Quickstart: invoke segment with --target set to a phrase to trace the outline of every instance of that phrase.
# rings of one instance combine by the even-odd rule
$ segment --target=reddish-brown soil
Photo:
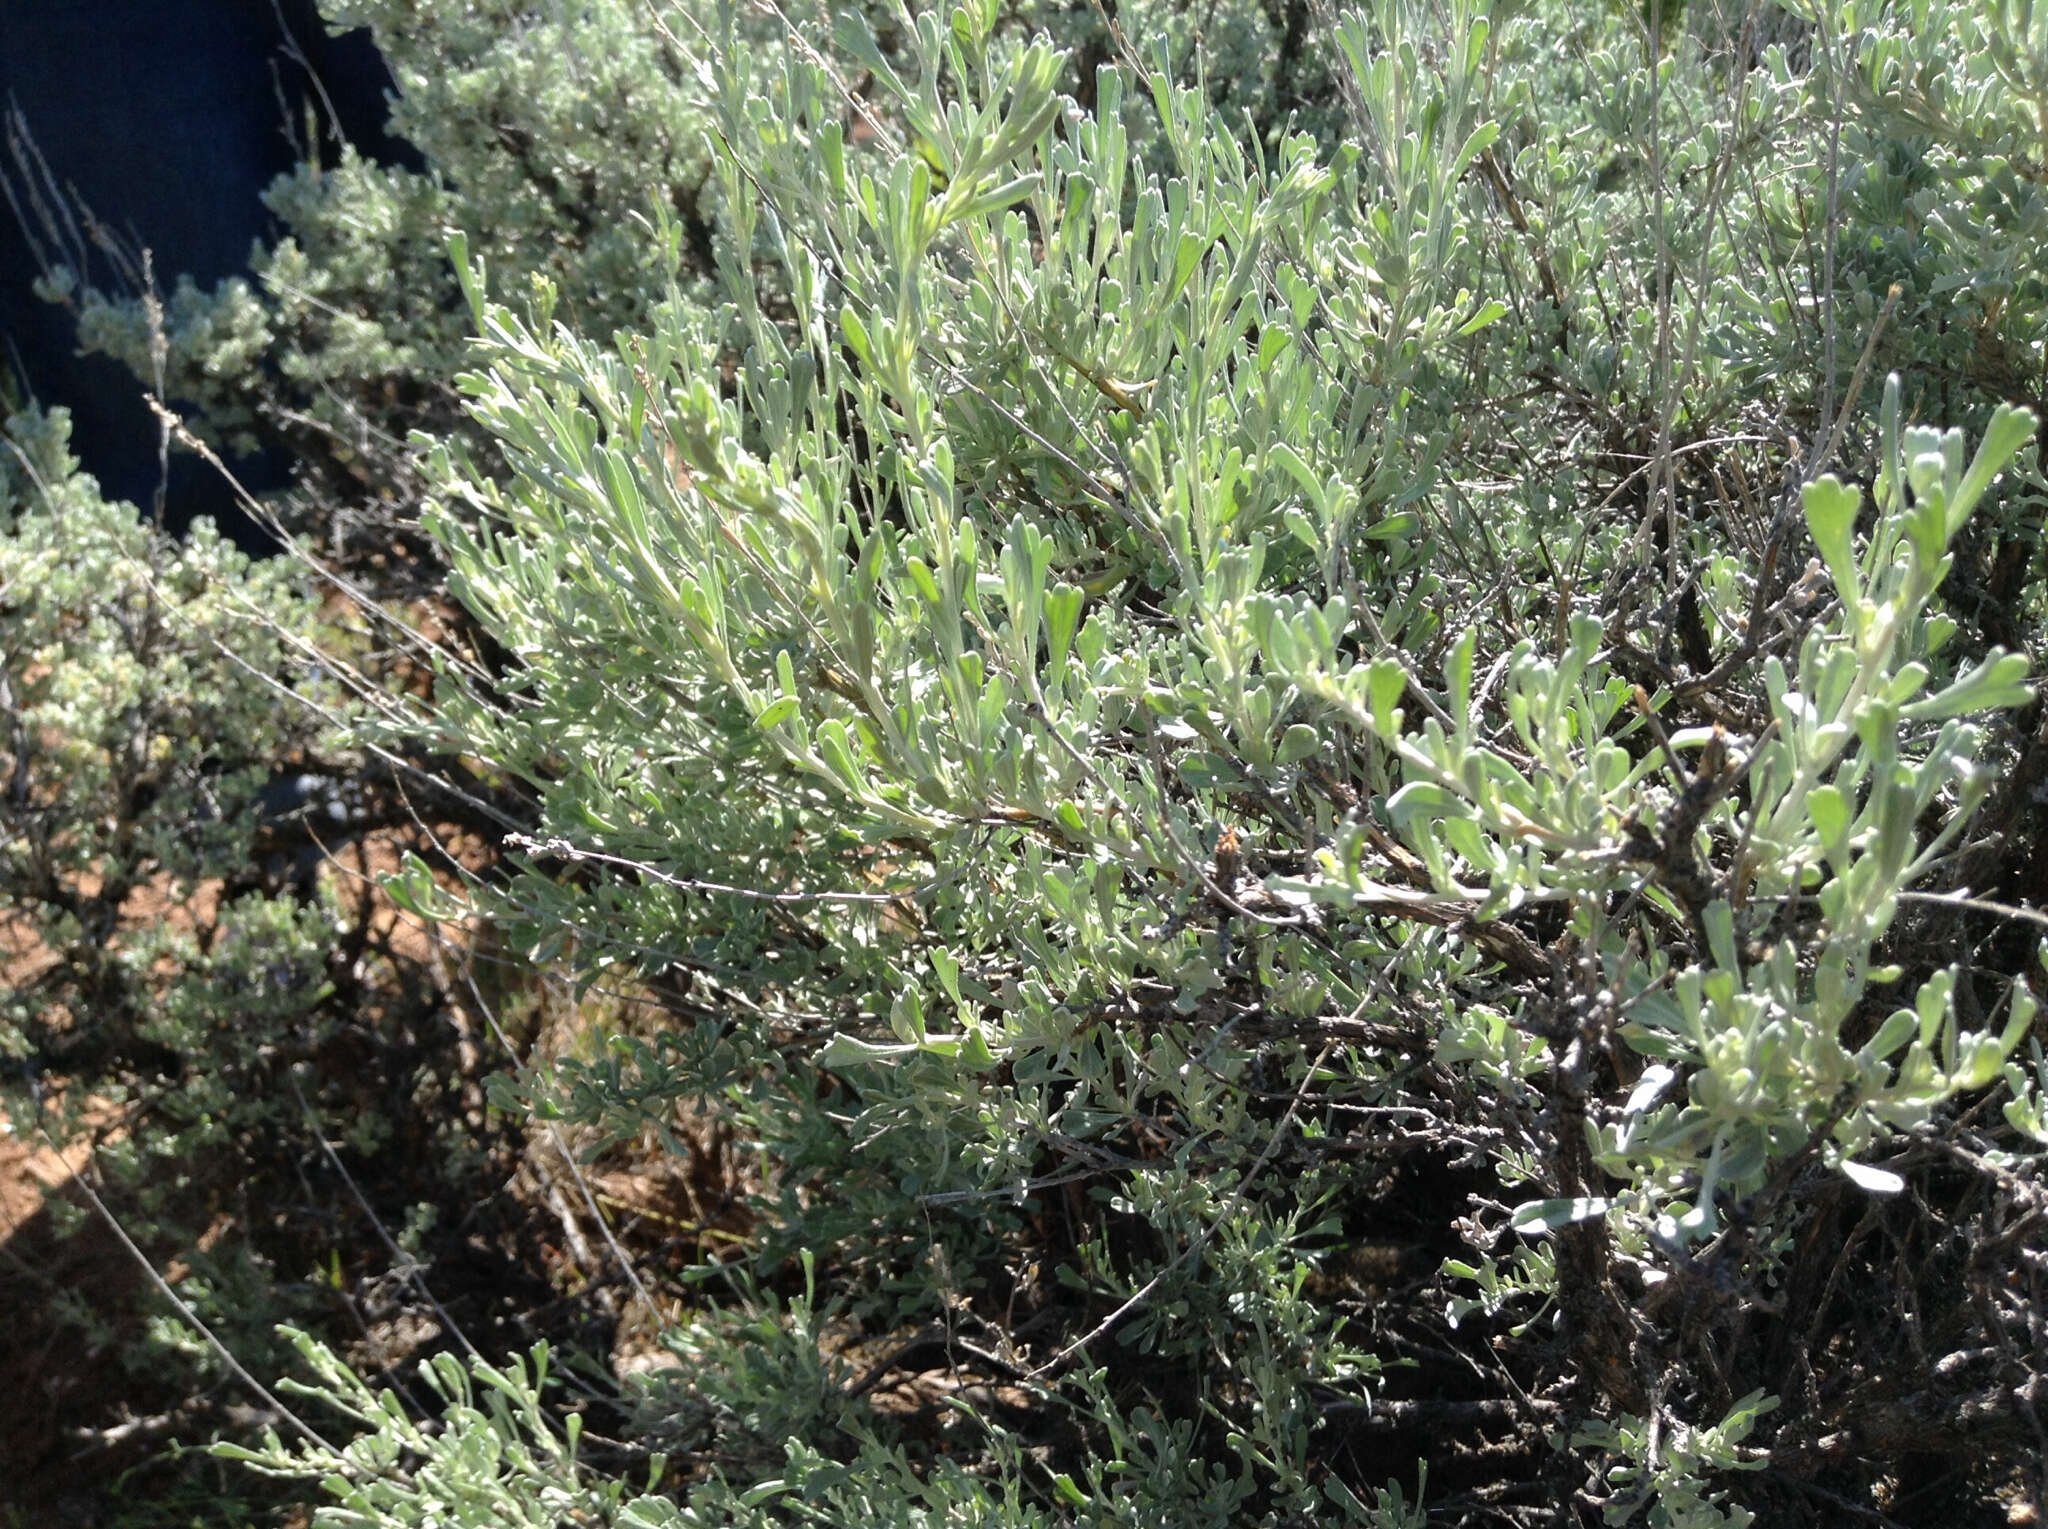
[[[151,1463],[173,1442],[199,1443],[251,1408],[238,1392],[193,1399],[131,1367],[160,1302],[131,1254],[92,1209],[74,1175],[91,1172],[85,1144],[58,1151],[26,1120],[0,1141],[0,1529],[99,1529],[155,1478],[156,1466],[116,1494],[122,1474]],[[359,1206],[317,1162],[308,1170],[334,1203],[318,1208],[345,1262],[337,1310],[356,1314],[333,1334],[345,1358],[370,1373],[399,1374],[450,1340],[439,1318],[447,1312],[487,1351],[517,1350],[544,1333],[610,1355],[619,1373],[665,1361],[562,1159],[588,1144],[532,1128],[493,1172],[500,1191],[463,1204],[440,1185],[442,1238],[430,1256],[437,1313],[407,1282],[388,1280],[390,1261]],[[398,869],[408,848],[436,857],[419,832],[379,832],[341,850],[326,871],[388,977],[360,996],[367,1010],[433,1008],[454,1031],[441,1099],[480,1139],[487,1125],[479,1079],[508,1062],[481,1008],[526,994],[529,1002],[517,1042],[548,1056],[571,1051],[591,1019],[546,984],[529,993],[489,958],[490,935],[454,926],[422,927],[377,891],[377,877]],[[750,1160],[713,1121],[678,1116],[673,1128],[694,1150],[680,1160],[651,1142],[610,1152],[588,1172],[589,1189],[647,1277],[742,1242],[749,1224],[741,1190]],[[214,918],[214,888],[179,901],[162,886],[143,886],[122,907],[128,928]],[[22,983],[58,959],[19,924],[0,923],[0,982]],[[438,1195],[433,1182],[401,1164],[392,1184],[361,1186],[387,1213]],[[434,835],[440,851],[474,872],[491,858],[477,839],[444,829]],[[186,1276],[176,1246],[146,1250],[174,1286]],[[93,1123],[103,1133],[121,1129],[111,1110]],[[360,1294],[368,1286],[397,1294],[383,1301]]]

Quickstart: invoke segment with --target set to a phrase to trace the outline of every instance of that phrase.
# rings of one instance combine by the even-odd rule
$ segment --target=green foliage
[[[275,193],[294,231],[251,288],[173,300],[172,343],[222,431],[317,383],[327,431],[418,426],[409,455],[363,450],[372,495],[424,486],[423,526],[493,657],[487,678],[444,665],[429,706],[358,724],[379,749],[465,762],[531,817],[461,897],[417,860],[387,890],[423,916],[484,914],[531,965],[660,996],[667,1018],[496,1081],[491,1101],[606,1149],[686,1154],[677,1106],[730,1128],[752,1156],[743,1239],[696,1252],[658,1339],[671,1360],[610,1398],[548,1391],[547,1362],[428,1361],[426,1419],[306,1337],[299,1352],[356,1436],[245,1452],[265,1472],[323,1482],[322,1523],[1417,1524],[1424,1509],[1370,1475],[1386,1457],[1475,1469],[1451,1438],[1490,1429],[1508,1479],[1617,1522],[1720,1526],[1812,1483],[1822,1438],[1870,1440],[1834,1484],[1876,1503],[1955,1356],[2000,1356],[1969,1404],[2002,1420],[1984,1470],[2030,1471],[2017,1394],[2044,1369],[2026,1253],[2044,1141],[2031,934],[1993,923],[2041,842],[2031,669],[2039,514],[2038,41],[2031,10],[1919,3],[1814,12],[1449,3],[1181,11],[1147,31],[973,1],[843,12],[829,33],[769,8],[584,6],[516,28],[489,7],[349,5],[391,48],[426,174],[313,168]],[[315,938],[301,911],[213,949],[134,942],[145,967],[206,975],[259,939]],[[1878,1302],[1874,1229],[1923,1257],[1912,1302]],[[232,1004],[164,1002],[181,1055]],[[1316,38],[1314,67],[1260,52],[1262,27]],[[581,1446],[597,1410],[622,1419],[600,1465]],[[224,1114],[257,1079],[192,1105]]]
[[[1563,901],[1585,959],[1596,962],[1621,1039],[1655,1061],[1637,1080],[1617,1120],[1593,1137],[1597,1166],[1641,1195],[1635,1208],[1662,1215],[1664,1194],[1683,1196],[1676,1228],[1693,1238],[1717,1233],[1716,1198],[1753,1194],[1785,1160],[1819,1145],[1860,1183],[1898,1189],[1901,1181],[1852,1162],[1891,1131],[1921,1128],[1950,1095],[1985,1086],[2026,1032],[2036,1005],[2017,991],[2003,1033],[1956,1034],[1953,971],[1935,973],[1859,1047],[1841,1037],[1870,987],[1901,975],[1872,961],[1905,889],[1933,867],[1991,784],[1974,763],[1979,733],[1959,715],[2028,701],[2025,657],[1995,651],[1928,694],[1933,659],[1955,624],[1924,609],[1950,567],[1949,542],[2034,423],[2028,414],[2002,411],[1969,467],[1961,432],[1900,431],[1897,381],[1886,392],[1880,517],[1860,554],[1851,535],[1861,498],[1829,476],[1805,488],[1806,519],[1835,587],[1835,616],[1807,628],[1794,674],[1774,655],[1763,666],[1772,723],[1749,753],[1734,753],[1720,725],[1681,732],[1633,760],[1622,740],[1648,718],[1630,718],[1629,685],[1599,662],[1600,622],[1580,616],[1562,662],[1545,661],[1528,642],[1507,656],[1502,702],[1514,732],[1501,748],[1480,744],[1472,697],[1475,633],[1462,637],[1445,662],[1446,729],[1433,718],[1412,734],[1395,702],[1408,682],[1395,658],[1343,665],[1325,614],[1265,626],[1267,662],[1344,712],[1399,757],[1404,782],[1386,804],[1444,896],[1471,896],[1481,913]],[[1319,876],[1286,884],[1317,901],[1354,906],[1379,894],[1356,834],[1318,855]],[[1629,890],[1699,934],[1690,963],[1674,962],[1640,923],[1605,916]],[[1787,937],[1763,943],[1780,908],[1812,894],[1821,918],[1801,930],[1813,957]],[[1601,1213],[1607,1202],[1566,1199],[1524,1208],[1515,1224],[1540,1227]],[[1949,805],[1944,831],[1922,846],[1915,826],[1937,801]],[[1490,1060],[1504,1078],[1512,1068],[1504,1050]],[[1663,1097],[1682,1079],[1688,1103]]]
[[[1704,1428],[1680,1428],[1675,1437],[1659,1442],[1640,1419],[1629,1417],[1595,1424],[1573,1437],[1574,1445],[1589,1445],[1631,1462],[1610,1467],[1607,1479],[1621,1489],[1603,1508],[1607,1524],[1626,1524],[1648,1507],[1646,1522],[1656,1529],[1744,1529],[1756,1519],[1747,1509],[1723,1507],[1724,1495],[1707,1490],[1702,1483],[1711,1474],[1758,1469],[1763,1461],[1745,1455],[1741,1447],[1760,1416],[1775,1409],[1776,1402],[1757,1392],[1740,1399],[1720,1424]]]
[[[250,271],[206,290],[184,277],[163,298],[99,276],[80,259],[45,271],[43,294],[74,311],[83,347],[118,358],[189,411],[200,435],[233,452],[283,447],[299,469],[293,524],[366,567],[410,529],[410,501],[419,488],[404,443],[411,430],[460,431],[463,421],[452,383],[470,334],[444,255],[447,230],[466,230],[514,301],[540,280],[563,299],[565,316],[590,335],[646,326],[675,267],[674,254],[647,227],[656,212],[675,216],[684,232],[683,283],[701,297],[718,269],[722,211],[709,81],[694,45],[721,26],[729,46],[774,58],[788,48],[797,24],[774,7],[649,6],[618,0],[544,12],[502,0],[479,6],[392,0],[329,0],[330,27],[369,27],[396,81],[389,129],[420,152],[422,169],[373,164],[315,120],[303,125],[300,161],[264,197],[285,236],[252,252]],[[1064,4],[1025,7],[1005,25],[1047,26],[1098,63],[1131,38],[1156,39],[1182,76],[1210,81],[1215,99],[1272,137],[1294,111],[1325,124],[1333,118],[1327,76],[1305,37],[1307,8],[1232,7],[1203,21],[1172,0],[1125,4],[1113,34],[1098,11]],[[892,23],[883,17],[878,47],[893,52]]]
[[[303,677],[303,663],[326,629],[289,562],[252,565],[203,522],[174,546],[129,506],[105,502],[66,452],[68,420],[60,413],[15,415],[0,440],[0,903],[9,970],[0,1005],[6,1120],[34,1148],[94,1146],[91,1171],[139,1241],[185,1259],[184,1297],[258,1367],[281,1361],[273,1324],[305,1309],[255,1237],[219,1234],[237,1221],[261,1230],[265,1140],[302,1133],[306,1111],[281,1084],[279,1062],[307,1056],[333,1028],[330,957],[343,921],[325,896],[296,897],[290,853],[265,845],[264,790],[332,736],[319,714],[336,703],[335,687]],[[208,1384],[220,1361],[179,1322],[134,1323],[89,1289],[57,1291],[20,1324],[21,1341],[118,1349],[140,1399]],[[83,1214],[61,1197],[50,1208],[68,1226]]]
[[[343,1449],[311,1441],[304,1456],[286,1454],[273,1432],[262,1450],[222,1445],[218,1453],[268,1470],[319,1470],[339,1504],[322,1509],[316,1521],[324,1529],[402,1522],[478,1526],[490,1525],[553,1526],[568,1516],[607,1512],[622,1496],[619,1486],[586,1488],[576,1461],[581,1421],[574,1414],[560,1430],[540,1406],[551,1360],[545,1344],[501,1367],[442,1355],[418,1373],[442,1410],[430,1429],[410,1417],[394,1392],[373,1390],[321,1344],[304,1333],[288,1332],[317,1380],[288,1387],[299,1395],[316,1396],[365,1430]]]
[[[132,506],[105,503],[65,452],[67,422],[62,413],[10,419],[0,469],[0,587],[8,591],[4,622],[7,793],[0,910],[43,956],[8,992],[0,1044],[123,1100],[140,1051],[195,1061],[177,1109],[231,1134],[235,1109],[269,1108],[237,1093],[231,1059],[257,1021],[283,1033],[319,1003],[334,916],[316,903],[302,908],[223,884],[253,863],[260,794],[271,776],[324,737],[315,707],[332,702],[331,690],[303,689],[309,708],[280,704],[321,626],[287,562],[253,566],[204,523],[175,548],[141,522]]]
[[[1875,522],[1832,477],[1799,494],[1819,561],[1786,580],[1708,520],[1680,521],[1668,459],[1637,522],[1560,522],[1586,468],[1531,475],[1522,440],[1600,401],[1645,444],[1703,431],[1815,347],[1787,347],[1733,274],[1772,214],[1819,184],[1788,138],[1820,87],[1783,61],[1717,96],[1722,61],[1688,35],[1647,95],[1619,35],[1559,64],[1533,21],[1461,6],[1432,19],[1391,4],[1339,20],[1331,37],[1358,147],[1285,136],[1264,153],[1168,71],[1100,70],[1091,113],[1061,106],[1057,51],[1004,35],[990,6],[899,15],[887,49],[851,25],[838,41],[876,85],[857,144],[837,71],[811,52],[759,55],[729,28],[706,41],[726,232],[718,307],[672,287],[651,328],[600,344],[559,323],[553,288],[522,318],[461,239],[453,251],[484,345],[465,387],[502,474],[448,441],[428,461],[453,587],[520,663],[503,687],[448,698],[433,735],[515,774],[544,804],[530,868],[496,904],[543,958],[574,928],[590,970],[688,971],[724,1014],[670,1047],[635,1044],[525,1084],[520,1096],[577,1124],[621,1131],[661,1100],[718,1097],[779,1169],[758,1203],[764,1269],[801,1247],[837,1264],[850,1318],[882,1331],[976,1301],[1062,1175],[1101,1176],[1099,1222],[1058,1271],[1122,1348],[1183,1377],[1197,1414],[1151,1431],[1160,1396],[1126,1366],[1092,1392],[1105,1451],[1160,1460],[1137,1517],[1314,1511],[1320,1421],[1335,1397],[1367,1398],[1375,1365],[1333,1310],[1303,1295],[1357,1190],[1316,1163],[1347,1111],[1416,1108],[1399,1055],[1308,1040],[1369,1015],[1424,1015],[1442,1087],[1484,1090],[1501,1117],[1443,1127],[1526,1199],[1474,1220],[1455,1313],[1559,1299],[1580,1364],[1620,1420],[1580,1442],[1637,1437],[1650,1359],[1611,1286],[1620,1269],[1654,1290],[1740,1219],[1764,1279],[1787,1179],[1812,1158],[1881,1193],[1904,1180],[1868,1161],[1995,1077],[2033,1014],[2023,992],[1989,1029],[1958,1022],[1955,972],[1923,972],[1892,1019],[1872,1018],[1901,895],[1943,865],[1989,786],[1976,714],[2029,701],[2024,656],[1960,647],[1937,600],[1968,517],[2033,428],[2024,412],[1996,414],[1973,461],[1960,436],[1906,427],[1897,383],[1880,420]],[[1542,185],[1557,223],[1616,204],[1568,123],[1512,130],[1560,77],[1577,80],[1619,150],[1645,141],[1659,186],[1684,186],[1598,248],[1498,225],[1516,181]],[[1629,568],[1656,529],[1672,591],[1693,559],[1706,569],[1709,659],[1671,665],[1671,628]],[[1659,1450],[1636,1457],[1670,1522],[1705,1522],[1720,1454]],[[1736,154],[1779,177],[1740,215],[1723,198]],[[1634,284],[1634,314],[1598,322],[1578,291]],[[551,871],[562,860],[630,868],[594,895]],[[1597,574],[1585,596],[1558,582],[1557,535]],[[1298,1165],[1287,1196],[1246,1197],[1283,1149]],[[1511,315],[1489,262],[1552,304]],[[751,1370],[751,1396],[812,1394],[792,1377]],[[1694,140],[1668,140],[1664,113],[1715,112]],[[1109,1235],[1127,1220],[1160,1251],[1134,1261]],[[809,1413],[774,1426],[813,1440],[847,1428]],[[656,221],[664,265],[683,268],[683,229]],[[1537,402],[1499,379],[1550,370]]]

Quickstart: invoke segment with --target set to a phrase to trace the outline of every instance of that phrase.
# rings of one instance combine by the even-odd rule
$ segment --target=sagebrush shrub
[[[245,1452],[264,1471],[322,1479],[333,1524],[849,1522],[1416,1524],[1439,1493],[1445,1517],[1717,1525],[1911,1497],[1912,1457],[1970,1458],[1976,1495],[2041,1490],[2025,1387],[2038,1377],[2040,1077],[2024,867],[2040,841],[2030,664],[2039,516],[2033,14],[1926,3],[1811,14],[1699,6],[1659,29],[1624,8],[1377,3],[1110,26],[972,1],[842,14],[829,30],[770,8],[585,9],[532,23],[431,7],[398,72],[434,173],[408,181],[353,165],[297,184],[308,230],[350,205],[428,209],[356,249],[284,246],[302,280],[173,312],[246,312],[250,348],[353,386],[388,364],[465,413],[344,408],[424,427],[389,481],[423,485],[422,522],[492,657],[484,681],[446,666],[430,706],[358,733],[378,747],[470,762],[534,812],[469,899],[532,964],[665,994],[669,1021],[502,1080],[494,1101],[607,1142],[664,1142],[681,1103],[728,1121],[756,1152],[745,1246],[700,1264],[660,1339],[674,1361],[601,1403],[543,1390],[546,1363],[431,1362],[438,1419],[411,1416],[308,1337],[300,1348],[355,1440]],[[354,347],[339,327],[279,352],[266,325],[324,270],[405,350]],[[419,862],[389,891],[423,914],[458,911]],[[454,222],[451,315],[424,224]],[[601,1406],[627,1436],[595,1463],[582,1434]],[[1313,64],[1259,52],[1262,25],[1315,48]],[[351,7],[386,36],[422,8]]]
[[[1722,1473],[1771,1463],[1748,1439],[1786,1421],[1755,1345],[1707,1364],[1701,1323],[1752,1321],[1698,1293],[1790,1280],[1822,1181],[1880,1197],[2024,1038],[2034,1007],[2023,988],[1887,955],[1902,897],[1940,878],[1990,785],[1979,715],[2030,702],[2026,658],[1967,639],[1939,601],[1967,521],[2034,427],[2010,407],[1985,419],[1983,443],[1908,425],[1901,382],[1882,388],[1873,507],[1819,468],[1863,433],[1866,324],[1788,335],[1749,280],[1822,255],[1774,221],[1842,175],[1796,144],[1848,85],[1682,32],[1655,78],[1626,27],[1384,3],[1330,21],[1346,124],[1261,145],[1163,60],[1103,63],[1086,110],[1060,95],[1062,56],[974,3],[768,55],[709,25],[700,56],[720,175],[719,301],[672,287],[644,330],[589,337],[550,282],[522,314],[463,240],[453,250],[482,340],[465,389],[491,455],[443,442],[426,467],[453,588],[517,662],[500,686],[447,698],[428,736],[488,758],[537,792],[544,815],[497,910],[543,958],[574,928],[586,969],[688,979],[705,1019],[527,1080],[515,1097],[588,1127],[624,1135],[677,1099],[719,1100],[764,1152],[757,1268],[802,1253],[830,1271],[837,1318],[875,1335],[946,1321],[953,1363],[1036,1404],[971,1410],[984,1483],[926,1482],[934,1506],[1108,1522],[1386,1520],[1332,1422],[1407,1398],[1376,1345],[1396,1327],[1324,1282],[1416,1156],[1478,1177],[1439,1225],[1443,1332],[1492,1332],[1565,1427],[1543,1472],[1674,1525],[1747,1521]],[[857,1450],[873,1483],[919,1435],[847,1407],[810,1308],[759,1297],[741,1346],[678,1335],[688,1378],[659,1393],[720,1464],[683,1510],[642,1498],[633,1522],[834,1511],[835,1457]],[[1795,439],[1716,439],[1798,379],[1834,395]],[[645,235],[681,271],[686,230],[657,212]],[[1723,476],[1718,507],[1681,462],[1701,452]]]

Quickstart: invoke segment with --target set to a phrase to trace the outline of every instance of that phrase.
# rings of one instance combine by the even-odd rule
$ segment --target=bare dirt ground
[[[254,1417],[248,1399],[226,1387],[196,1399],[133,1367],[162,1299],[77,1184],[91,1169],[87,1144],[56,1150],[30,1120],[8,1125],[0,1115],[0,1529],[104,1529],[112,1502],[148,1494],[168,1445],[202,1443],[235,1416]],[[440,1319],[451,1315],[486,1352],[521,1350],[542,1333],[609,1355],[618,1374],[665,1362],[563,1157],[587,1144],[533,1127],[495,1159],[497,1189],[476,1185],[471,1201],[439,1206],[444,1228],[429,1255],[433,1303],[410,1282],[390,1279],[390,1261],[361,1204],[313,1162],[313,1181],[334,1203],[308,1207],[344,1252],[334,1342],[364,1372],[397,1377],[451,1340]],[[510,1065],[493,1022],[502,1018],[538,1056],[572,1051],[592,1016],[552,991],[511,989],[488,932],[459,926],[423,927],[377,890],[376,877],[399,869],[405,849],[422,847],[414,832],[377,832],[339,851],[326,870],[390,978],[366,991],[365,1004],[438,1008],[446,1055],[438,1064],[442,1099],[481,1140],[488,1131],[480,1078]],[[715,1122],[678,1116],[675,1132],[694,1149],[681,1161],[652,1141],[608,1151],[584,1177],[616,1237],[650,1276],[679,1260],[693,1263],[714,1246],[743,1241],[749,1218],[739,1202],[747,1156]],[[358,1162],[362,1189],[392,1226],[405,1206],[448,1195],[403,1154],[381,1184]],[[145,886],[122,909],[129,927],[214,916],[210,888],[179,903]],[[23,983],[56,959],[17,926],[0,923],[0,983]],[[439,846],[472,872],[490,859],[483,844],[444,828]],[[176,1246],[146,1250],[174,1287],[186,1276]],[[103,1134],[122,1128],[111,1108],[92,1123]],[[191,1514],[119,1521],[186,1524]],[[222,1466],[224,1487],[242,1483],[240,1469]]]
[[[91,1215],[71,1182],[88,1156],[83,1146],[62,1154],[11,1127],[0,1143],[0,1358],[0,1524],[10,1506],[24,1526],[87,1524],[105,1472],[131,1466],[163,1431],[131,1404],[139,1400],[117,1357],[117,1331],[94,1345],[64,1319],[65,1303],[82,1295],[107,1312],[130,1308],[143,1276],[97,1217],[70,1235],[61,1234],[46,1198],[53,1189],[66,1205]]]
[[[0,1424],[0,1526],[91,1525],[107,1479],[138,1462],[176,1425],[167,1400],[146,1397],[120,1362],[120,1349],[141,1327],[138,1293],[146,1278],[76,1185],[91,1160],[91,1143],[53,1144],[34,1119],[12,1117],[0,1109]],[[60,958],[39,944],[22,920],[0,923],[0,987],[27,983]],[[180,908],[160,888],[143,887],[123,910],[135,928],[172,918],[210,917],[216,898],[209,889]],[[119,1130],[116,1110],[87,1111],[94,1132]],[[89,1333],[74,1318],[86,1308],[102,1319]]]
[[[99,1525],[109,1487],[122,1473],[142,1464],[194,1422],[193,1402],[134,1372],[123,1357],[143,1338],[152,1307],[145,1274],[80,1188],[79,1175],[89,1174],[94,1142],[73,1141],[60,1148],[30,1119],[11,1120],[0,1110],[0,1425],[0,1529]],[[375,890],[374,877],[399,865],[400,848],[385,834],[375,842],[352,846],[328,867],[347,895],[367,899],[369,934],[401,960],[426,965],[435,943]],[[143,929],[169,922],[191,928],[216,917],[220,888],[206,883],[179,899],[161,882],[138,888],[121,908],[124,928]],[[58,960],[19,920],[0,923],[0,985],[22,985]],[[122,1128],[118,1110],[88,1111],[88,1126],[100,1140]],[[175,1287],[187,1272],[175,1256],[158,1256],[159,1269]]]

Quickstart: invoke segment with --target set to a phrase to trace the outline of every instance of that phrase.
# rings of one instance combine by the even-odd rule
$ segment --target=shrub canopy
[[[308,171],[267,293],[190,294],[193,322],[240,310],[271,390],[396,367],[463,410],[344,403],[417,430],[397,465],[483,659],[443,663],[430,708],[365,707],[355,740],[385,756],[464,761],[463,785],[517,807],[501,865],[459,891],[417,859],[386,890],[423,917],[485,916],[526,963],[660,1008],[498,1079],[492,1100],[602,1152],[702,1152],[682,1123],[718,1119],[754,1154],[738,1241],[696,1237],[676,1308],[629,1268],[669,1362],[566,1410],[549,1355],[431,1359],[424,1419],[302,1333],[302,1357],[356,1436],[233,1450],[267,1472],[322,1481],[333,1525],[890,1523],[1805,1522],[1908,1500],[1940,1459],[1981,1502],[2044,1490],[2026,1387],[2040,1372],[2041,1063],[2028,918],[2040,748],[2027,651],[2038,621],[2039,125],[2048,34],[2026,6],[1674,7],[1671,15],[1464,0],[1282,10],[1296,53],[1263,51],[1254,13],[1151,29],[965,4],[843,12],[828,34],[772,7],[589,8],[528,26],[454,7],[347,7],[395,39],[407,126],[431,172]],[[389,355],[269,328],[318,270],[353,286]],[[402,219],[343,259],[311,238],[358,197]],[[446,221],[460,312],[398,271],[440,272],[422,225]]]

